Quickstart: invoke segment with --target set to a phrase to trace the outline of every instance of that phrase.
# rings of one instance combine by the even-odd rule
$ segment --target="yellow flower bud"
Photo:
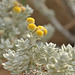
[[[43,37],[44,32],[41,30],[37,30],[36,33],[37,36],[42,37]]]
[[[46,34],[47,36],[47,29],[45,29],[43,31],[45,36]]]
[[[38,28],[42,30],[44,33],[44,35],[47,35],[47,29],[46,29],[42,26],[38,26]]]
[[[34,31],[36,29],[36,25],[34,24],[29,24],[27,28],[29,29],[27,30]]]
[[[43,26],[38,26],[38,28],[42,30],[45,29]]]
[[[20,5],[19,4],[19,2],[15,1],[14,4],[16,6]]]
[[[25,7],[22,6],[21,9],[22,12],[25,12]]]
[[[36,30],[39,30],[38,26],[37,28],[36,26]]]
[[[35,19],[30,17],[31,18],[27,18],[27,22],[30,23],[35,23]]]
[[[24,6],[17,1],[16,2],[15,0],[14,5],[17,6],[21,7]]]
[[[20,13],[21,12],[21,8],[17,6],[15,6],[12,11],[16,13]]]

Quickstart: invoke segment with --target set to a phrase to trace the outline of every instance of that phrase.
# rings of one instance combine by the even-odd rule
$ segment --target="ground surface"
[[[10,74],[7,70],[3,69],[3,68],[0,64],[0,75],[10,75]]]

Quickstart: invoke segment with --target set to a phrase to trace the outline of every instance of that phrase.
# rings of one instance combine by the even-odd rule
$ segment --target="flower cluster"
[[[47,35],[47,29],[46,29],[42,26],[38,25],[40,26],[36,26],[35,23],[35,19],[30,17],[31,18],[27,18],[28,27],[27,25],[27,27],[29,31],[34,31],[34,34],[35,32],[38,37],[43,37],[43,35]]]
[[[16,0],[1,0],[0,3],[0,57],[4,58],[2,57],[3,53],[7,52],[6,51],[6,47],[5,49],[6,45],[3,49],[3,43],[2,44],[1,39],[5,40],[2,42],[7,42],[6,41],[9,43],[10,41],[10,45],[12,45],[13,46],[12,50],[13,48],[14,50],[14,45],[17,39],[21,38],[25,38],[24,39],[28,36],[26,36],[27,30],[27,25],[31,24],[30,25],[28,28],[29,30],[30,28],[33,32],[34,29],[38,29],[38,27],[36,27],[35,22],[36,21],[32,18],[27,18],[33,13],[33,9],[30,8],[29,5],[24,6]],[[46,27],[50,33],[49,32],[47,36],[44,37],[48,37],[48,39],[49,39],[50,39],[54,32],[54,29],[50,24],[48,28],[48,24]],[[34,33],[40,36],[43,36],[45,34],[44,31],[41,31],[40,34],[38,30],[37,32]],[[46,38],[42,41],[46,40],[47,40],[47,39],[47,38]],[[9,41],[9,42],[7,41],[8,39]],[[8,47],[10,48],[9,45]],[[32,26],[34,27],[31,27]]]

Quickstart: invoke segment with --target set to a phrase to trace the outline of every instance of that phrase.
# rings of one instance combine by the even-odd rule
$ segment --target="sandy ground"
[[[4,69],[3,68],[1,64],[0,67],[0,75],[11,75],[10,72]]]

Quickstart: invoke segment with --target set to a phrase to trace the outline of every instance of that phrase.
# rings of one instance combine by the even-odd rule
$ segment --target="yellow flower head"
[[[13,8],[13,12],[18,13],[20,13],[21,12],[21,8],[17,6],[16,6]]]
[[[41,30],[37,30],[36,33],[37,36],[42,37],[43,37],[44,32]]]
[[[29,24],[27,28],[29,29],[27,30],[34,31],[36,29],[36,25],[34,24]]]
[[[22,6],[21,9],[22,12],[25,12],[25,7]]]
[[[47,29],[45,29],[43,31],[45,36],[46,34],[47,36]]]
[[[35,23],[35,19],[30,17],[31,18],[27,18],[27,22],[30,23]]]

